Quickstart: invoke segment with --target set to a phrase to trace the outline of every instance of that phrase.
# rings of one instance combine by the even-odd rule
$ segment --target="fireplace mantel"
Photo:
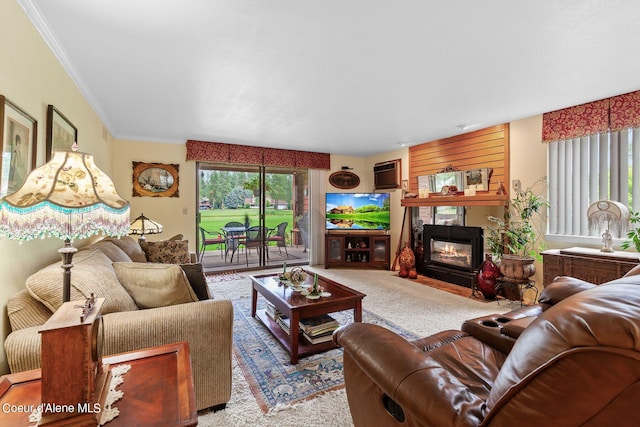
[[[504,194],[500,195],[496,194],[482,194],[484,195],[466,196],[458,196],[454,195],[450,196],[435,196],[427,198],[405,198],[401,200],[401,206],[406,207],[437,206],[504,206],[508,201],[508,195]]]

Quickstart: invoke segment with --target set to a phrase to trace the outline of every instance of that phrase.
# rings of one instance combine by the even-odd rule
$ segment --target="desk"
[[[116,388],[123,392],[124,396],[112,405],[121,412],[116,418],[104,425],[108,427],[141,425],[192,426],[197,425],[197,418],[189,349],[187,342],[182,342],[104,357],[102,362],[115,366],[121,364],[130,364],[132,369],[123,376],[124,382]],[[10,411],[11,405],[37,406],[41,403],[40,369],[0,376],[0,423],[3,427],[33,425],[27,420],[31,412],[17,409]],[[55,423],[47,425],[54,427]]]

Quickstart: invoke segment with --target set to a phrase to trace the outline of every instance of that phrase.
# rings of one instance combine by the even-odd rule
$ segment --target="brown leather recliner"
[[[521,319],[532,313],[533,319],[517,338],[502,338],[499,333],[483,334],[482,328],[467,325],[468,331],[446,331],[412,342],[376,325],[360,323],[346,325],[334,332],[334,340],[344,347],[344,373],[349,406],[356,426],[592,426],[640,426],[640,275],[632,275],[598,286],[564,278],[543,292],[540,306],[514,311],[513,315]],[[498,330],[508,327],[508,319]],[[503,345],[511,339],[513,346]]]

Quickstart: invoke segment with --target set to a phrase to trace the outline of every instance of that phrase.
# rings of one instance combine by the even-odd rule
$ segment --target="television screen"
[[[390,193],[326,193],[326,229],[390,230]]]

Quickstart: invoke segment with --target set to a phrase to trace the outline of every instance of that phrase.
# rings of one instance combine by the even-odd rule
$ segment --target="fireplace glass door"
[[[452,267],[461,268],[467,270],[471,270],[472,266],[471,262],[472,246],[470,243],[457,243],[443,240],[431,239],[431,262],[442,264]]]

